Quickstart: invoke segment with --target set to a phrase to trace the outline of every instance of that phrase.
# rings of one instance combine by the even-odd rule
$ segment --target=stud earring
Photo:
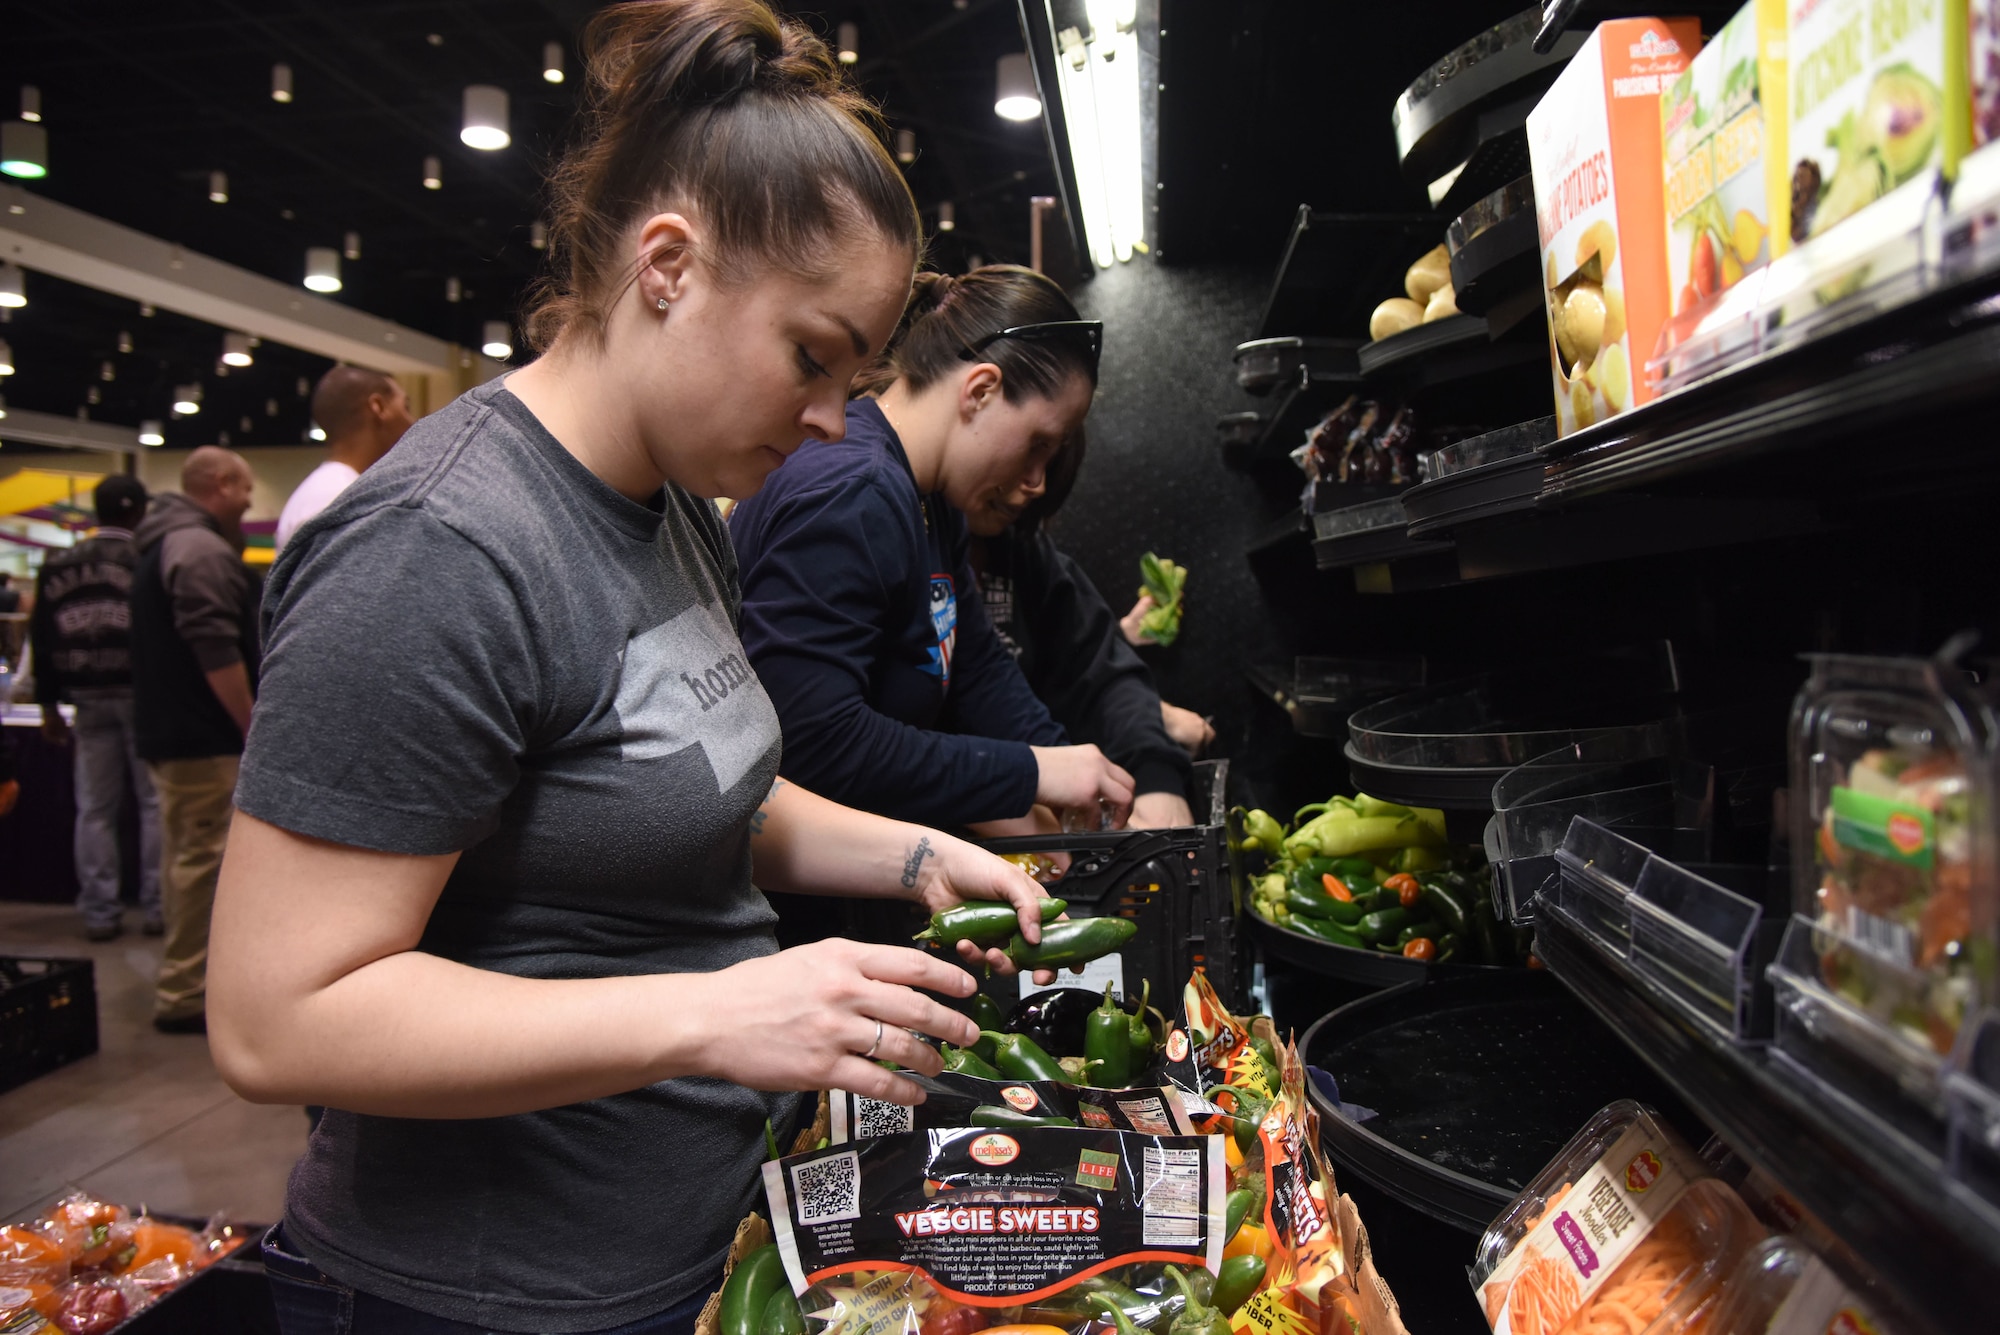
[[[656,300],[656,307],[659,311],[666,312],[669,308],[669,304],[666,298],[661,297]]]

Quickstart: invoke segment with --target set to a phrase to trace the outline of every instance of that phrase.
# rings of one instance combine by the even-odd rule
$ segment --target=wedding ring
[[[874,1038],[867,1050],[859,1054],[865,1059],[873,1059],[878,1051],[884,1032],[884,1026],[882,1021],[878,1019],[875,1022],[875,1031]]]

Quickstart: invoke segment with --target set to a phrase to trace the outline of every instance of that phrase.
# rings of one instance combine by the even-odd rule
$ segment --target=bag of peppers
[[[1176,1089],[1169,1087],[1110,1089],[1080,1087],[1054,1080],[994,1080],[951,1070],[933,1078],[906,1071],[904,1075],[925,1090],[926,1102],[913,1108],[838,1090],[832,1092],[830,1140],[834,1144],[905,1132],[947,1128],[1087,1127],[1162,1135],[1195,1134]]]

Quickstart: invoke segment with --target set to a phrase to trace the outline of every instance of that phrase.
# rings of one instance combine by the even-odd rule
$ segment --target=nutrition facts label
[[[1202,1222],[1201,1155],[1197,1149],[1174,1149],[1148,1145],[1142,1159],[1142,1201],[1144,1216],[1144,1245],[1190,1247],[1200,1243]]]

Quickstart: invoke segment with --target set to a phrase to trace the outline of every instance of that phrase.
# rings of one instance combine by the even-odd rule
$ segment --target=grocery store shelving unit
[[[1993,1328],[1991,1281],[2000,1270],[2000,1210],[1943,1180],[1939,1160],[1899,1137],[1883,1134],[1867,1113],[1795,1082],[1772,1063],[1764,1047],[1722,1043],[1677,1013],[1671,1000],[1650,980],[1601,954],[1560,917],[1544,913],[1536,923],[1537,951],[1550,970],[1712,1125],[1737,1153],[1777,1182],[1851,1251],[1826,1257],[1858,1291],[1875,1293],[1908,1324],[1897,1329],[1989,1333]]]

